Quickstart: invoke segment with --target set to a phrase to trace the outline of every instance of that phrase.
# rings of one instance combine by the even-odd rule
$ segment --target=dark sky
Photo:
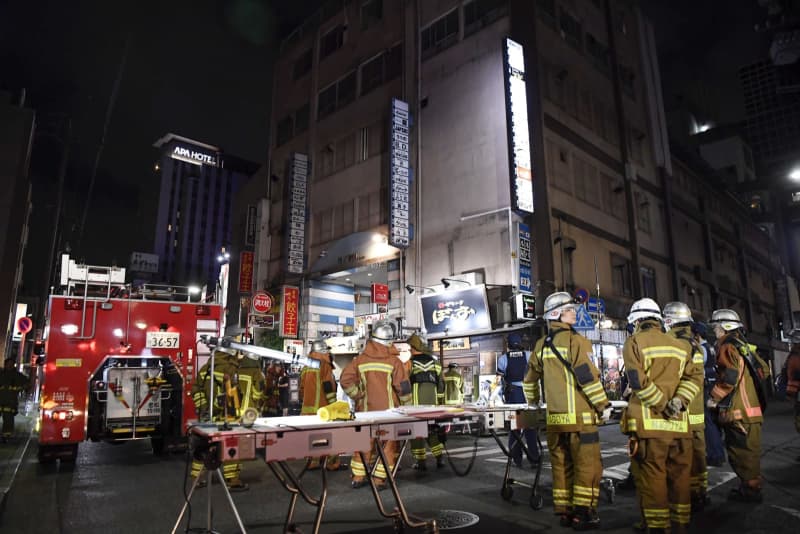
[[[153,167],[158,153],[151,144],[169,131],[223,148],[224,152],[259,163],[266,162],[272,63],[278,41],[316,3],[308,0],[205,0],[131,1],[83,0],[75,3],[58,0],[0,0],[0,89],[27,92],[27,105],[37,111],[37,128],[31,172],[34,189],[34,207],[29,244],[26,252],[23,293],[39,294],[53,231],[58,162],[62,151],[66,116],[73,122],[62,222],[63,240],[71,245],[74,254],[92,264],[126,263],[130,252],[151,250],[157,183]],[[110,117],[83,238],[79,241],[77,230],[87,198],[92,167],[100,143],[114,83],[121,69],[120,83]]]

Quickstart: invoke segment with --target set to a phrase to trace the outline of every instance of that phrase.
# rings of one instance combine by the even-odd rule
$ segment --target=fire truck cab
[[[154,453],[184,442],[188,420],[196,418],[190,390],[198,370],[207,356],[207,349],[197,341],[201,335],[220,335],[222,307],[218,304],[198,302],[186,287],[146,285],[136,288],[125,284],[125,268],[80,265],[64,255],[62,259],[60,289],[50,296],[45,331],[45,354],[40,386],[39,461],[46,462],[60,458],[66,461],[75,461],[79,443],[86,440],[116,443],[136,439],[150,439]]]

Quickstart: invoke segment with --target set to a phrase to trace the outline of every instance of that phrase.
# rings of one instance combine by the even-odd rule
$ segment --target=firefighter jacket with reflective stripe
[[[248,407],[252,407],[261,412],[265,389],[265,378],[257,362],[246,358],[240,359],[236,356],[217,350],[214,357],[213,377],[214,381],[214,419],[222,421],[226,406],[220,401],[224,399],[227,406],[227,414],[229,419],[238,419]],[[212,380],[211,359],[200,369],[197,379],[192,387],[193,401],[198,412],[208,411],[208,407]]]
[[[510,351],[500,356],[497,363],[497,374],[503,377],[503,380],[506,387],[510,385],[521,387],[525,375],[529,357],[529,353],[522,351]]]
[[[787,380],[787,384],[786,388],[787,396],[790,400],[800,401],[800,397],[797,396],[800,392],[800,345],[793,345],[790,353],[787,359],[786,366]]]
[[[768,369],[756,352],[756,348],[740,338],[737,333],[733,332],[718,340],[717,349],[717,380],[710,393],[711,397],[719,403],[719,408],[728,410],[726,419],[748,423],[763,422],[763,411],[760,405],[755,383],[751,374],[748,370],[741,351],[746,349],[761,362],[762,369]]]
[[[394,347],[388,347],[369,339],[363,352],[354,358],[343,370],[340,377],[340,383],[346,394],[356,401],[356,411],[364,411],[385,410],[410,403],[411,397],[411,387],[405,367],[398,357],[399,351]]]
[[[320,367],[316,369],[308,367],[303,367],[300,379],[300,394],[302,402],[301,414],[315,415],[318,409],[336,401],[336,384],[333,373],[333,367],[331,363],[331,354],[312,352],[307,356],[320,362]]]
[[[592,431],[599,419],[598,415],[608,406],[609,402],[599,377],[599,372],[591,360],[592,348],[590,341],[573,330],[566,323],[551,321],[549,325],[552,344],[571,369],[564,364],[542,338],[537,341],[524,378],[523,389],[527,402],[533,406],[541,401],[539,379],[543,379],[547,406],[547,429],[559,432],[578,432],[584,430]]]
[[[18,400],[20,392],[28,389],[29,381],[28,377],[14,369],[6,369],[0,369],[0,412],[12,412],[16,413],[18,409]]]
[[[457,368],[449,368],[443,375],[445,384],[444,401],[445,405],[459,405],[463,403],[463,389],[464,391],[463,377]]]
[[[412,404],[417,405],[434,405],[443,403],[445,387],[442,375],[442,368],[437,359],[428,354],[420,353],[416,353],[412,349],[410,380],[412,387]]]
[[[683,399],[685,408],[688,404],[689,423],[692,430],[703,430],[705,426],[704,418],[705,406],[702,386],[695,392],[695,383],[687,381],[682,381],[678,388],[677,394]],[[680,325],[672,328],[669,332],[670,335],[683,342],[687,345],[686,349],[692,354],[692,364],[704,367],[703,354],[702,349],[697,341],[696,341],[689,325]]]
[[[661,322],[655,319],[645,319],[640,322],[633,335],[626,340],[623,350],[624,363],[629,385],[633,392],[620,424],[623,432],[643,438],[681,438],[690,437],[688,411],[683,411],[670,420],[663,415],[667,402],[680,394],[701,390],[703,382],[703,366],[694,364],[687,344],[663,332]]]

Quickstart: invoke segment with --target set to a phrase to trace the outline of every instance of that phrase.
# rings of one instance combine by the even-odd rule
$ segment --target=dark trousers
[[[522,433],[532,458],[535,462],[539,460],[538,433],[536,429],[524,429]],[[522,387],[511,385],[506,388],[505,395],[505,403],[510,404],[523,404],[527,402],[523,392]],[[517,438],[513,432],[509,434],[509,451],[513,461],[518,465],[522,463],[522,447],[517,444]]]
[[[2,437],[11,437],[14,432],[14,420],[16,411],[7,411],[3,410],[2,413]]]

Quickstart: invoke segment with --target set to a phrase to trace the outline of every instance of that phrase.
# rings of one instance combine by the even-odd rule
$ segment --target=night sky
[[[224,152],[259,163],[266,162],[272,66],[278,41],[321,2],[309,0],[181,0],[125,2],[93,0],[0,0],[0,89],[27,91],[27,105],[37,110],[37,131],[31,167],[34,207],[21,294],[40,295],[53,228],[58,162],[62,151],[66,116],[72,119],[71,149],[62,219],[63,242],[68,242],[77,258],[95,264],[126,263],[131,251],[151,251],[158,184],[153,166],[158,153],[151,144],[169,131],[223,148]],[[764,57],[763,39],[752,30],[763,15],[755,0],[728,1],[722,0],[643,0],[643,8],[655,22],[667,103],[682,96],[710,108],[713,117],[723,121],[741,120],[743,112],[737,67]],[[85,233],[79,243],[78,229],[112,91],[125,58],[91,200]]]

